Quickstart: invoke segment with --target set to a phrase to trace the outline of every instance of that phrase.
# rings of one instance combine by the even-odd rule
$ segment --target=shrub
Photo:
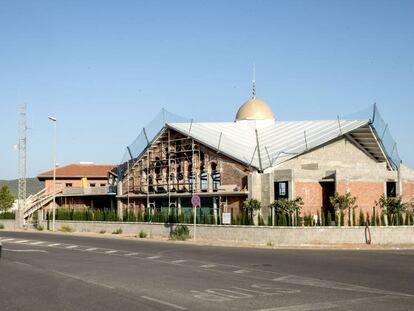
[[[328,210],[327,221],[327,225],[330,226],[332,225],[332,217],[330,212]]]
[[[101,234],[105,234],[106,232],[106,230],[102,229],[98,232]]]
[[[139,238],[146,238],[147,237],[147,233],[145,231],[141,230],[140,230],[139,234]]]
[[[376,226],[381,226],[380,218],[378,214],[376,214],[376,216],[375,220]]]
[[[0,229],[4,229],[4,224],[1,224],[0,222]]]
[[[111,233],[114,234],[122,234],[123,230],[120,228],[119,228],[115,230]]]
[[[355,208],[353,208],[352,211],[352,225],[355,226],[356,226],[356,217]]]
[[[359,219],[359,226],[363,226],[365,225],[365,221],[364,212],[363,214],[362,210],[360,210]]]
[[[43,231],[44,229],[44,227],[43,226],[38,224],[37,226],[36,224],[36,229],[39,231]]]
[[[339,214],[339,221],[336,221],[336,224],[339,225],[343,226],[344,224],[344,217],[343,215],[345,211],[348,211],[348,225],[350,225],[351,211],[353,209],[357,207],[356,202],[357,198],[351,195],[348,191],[345,195],[341,195],[337,193],[336,192],[334,196],[330,197],[330,201],[335,210],[336,213]]]
[[[59,230],[59,231],[64,232],[73,232],[74,230],[71,226],[67,225],[62,225],[60,229]]]
[[[179,225],[171,232],[170,237],[170,239],[175,240],[186,240],[190,238],[190,234],[189,229],[186,225]]]

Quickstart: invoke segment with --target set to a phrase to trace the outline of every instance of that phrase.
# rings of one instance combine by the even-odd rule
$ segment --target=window
[[[289,196],[289,192],[288,181],[283,181],[279,182],[275,182],[274,185],[274,196],[275,200],[282,198],[288,198]]]
[[[101,183],[100,186],[101,187],[105,187],[107,185],[105,183]]]
[[[386,193],[387,197],[396,197],[397,193],[396,188],[396,182],[394,181],[387,181],[386,184]]]
[[[72,183],[67,183],[66,182],[65,187],[72,187]]]
[[[95,187],[97,185],[94,183],[90,183],[90,187]]]

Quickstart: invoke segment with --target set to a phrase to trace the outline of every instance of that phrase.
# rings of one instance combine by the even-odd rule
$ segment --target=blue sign
[[[194,208],[195,207],[200,206],[201,202],[200,196],[198,195],[193,195],[191,201],[191,202]]]

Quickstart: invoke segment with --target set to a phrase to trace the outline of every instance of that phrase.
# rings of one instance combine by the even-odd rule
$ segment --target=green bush
[[[119,228],[115,230],[111,233],[114,234],[122,234],[123,230],[120,228]]]
[[[4,229],[5,227],[3,226],[5,225],[0,223],[0,229]]]
[[[44,229],[44,227],[43,226],[38,224],[37,226],[36,224],[36,229],[39,231],[43,231]]]
[[[330,226],[332,225],[332,216],[330,212],[328,210],[327,219],[327,225]]]
[[[15,213],[13,212],[1,212],[0,215],[0,219],[15,219]]]
[[[177,225],[175,229],[171,232],[170,237],[170,239],[175,240],[186,240],[190,238],[190,234],[189,229],[186,225]]]
[[[98,232],[101,234],[105,234],[106,232],[106,230],[102,229]]]
[[[141,230],[140,230],[139,234],[139,238],[146,238],[147,237],[147,233],[145,231]]]
[[[359,226],[365,226],[365,221],[364,212],[363,214],[362,210],[360,210],[359,219]]]
[[[62,225],[60,229],[59,230],[59,231],[64,232],[74,232],[74,230],[71,226],[67,225]]]
[[[320,220],[321,226],[325,226],[326,224],[326,222],[325,215],[323,211],[321,211],[320,216],[321,216]]]

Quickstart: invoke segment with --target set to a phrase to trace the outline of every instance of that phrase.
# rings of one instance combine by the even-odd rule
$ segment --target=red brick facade
[[[345,183],[337,183],[337,192],[340,194],[345,194],[348,190],[351,194],[357,198],[356,204],[358,205],[358,209],[362,209],[365,215],[367,213],[371,214],[373,205],[374,207],[376,202],[379,200],[380,196],[384,194],[384,182],[357,182],[353,182]]]
[[[402,185],[402,197],[404,201],[404,202],[408,202],[414,199],[414,182],[403,182]]]
[[[319,182],[295,182],[295,197],[300,197],[303,199],[304,205],[302,210],[302,214],[306,213],[316,214],[320,211],[323,204],[322,191],[322,187]]]

